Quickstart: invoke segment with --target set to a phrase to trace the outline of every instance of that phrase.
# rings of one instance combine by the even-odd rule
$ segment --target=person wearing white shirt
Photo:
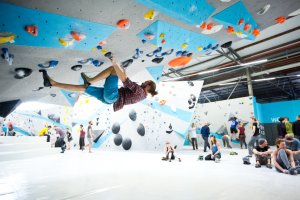
[[[195,123],[192,123],[190,129],[189,128],[189,133],[191,141],[193,147],[193,151],[194,150],[198,149],[197,138],[196,130],[196,126]]]

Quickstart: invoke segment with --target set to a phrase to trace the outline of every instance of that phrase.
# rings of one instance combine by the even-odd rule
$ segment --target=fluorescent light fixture
[[[296,75],[299,77],[300,77],[300,74]]]
[[[212,69],[214,70],[203,71],[195,74],[200,75],[214,72],[221,70],[219,69]],[[194,73],[193,75],[195,75]]]
[[[221,86],[228,85],[232,85],[238,83],[236,82],[231,82],[227,83],[223,83],[219,84]]]
[[[260,79],[252,80],[256,82],[262,81],[273,80],[276,78],[262,78],[264,79]]]
[[[251,65],[255,64],[264,63],[268,61],[268,59],[262,59],[264,60],[260,60],[246,63],[239,64],[238,66],[244,66]]]

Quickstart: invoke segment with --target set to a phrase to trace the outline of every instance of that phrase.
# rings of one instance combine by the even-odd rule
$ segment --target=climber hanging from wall
[[[43,72],[44,86],[47,87],[56,87],[70,91],[83,92],[95,97],[102,102],[106,104],[113,104],[114,111],[118,111],[124,107],[122,106],[136,103],[146,98],[148,93],[153,96],[157,94],[156,89],[156,84],[151,80],[146,81],[139,85],[133,82],[128,78],[124,69],[118,65],[114,57],[110,51],[104,55],[111,60],[112,66],[99,73],[99,74],[93,77],[89,77],[83,73],[80,74],[84,81],[84,85],[76,85],[70,84],[60,83],[52,79],[48,76],[47,71],[43,69],[38,71]],[[104,87],[95,87],[90,85],[105,79]],[[118,78],[123,82],[123,87],[118,88]]]

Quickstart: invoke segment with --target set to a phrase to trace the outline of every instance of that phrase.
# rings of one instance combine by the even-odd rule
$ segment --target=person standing
[[[93,140],[93,133],[92,128],[93,122],[91,121],[89,121],[89,124],[87,130],[87,139],[89,143],[90,144],[85,145],[89,148],[89,153],[92,153],[91,148],[92,150]]]
[[[68,127],[67,130],[67,150],[70,150],[71,146],[71,141],[73,140],[72,135]]]
[[[300,140],[300,115],[298,115],[295,122],[294,122],[292,127],[295,138],[298,138],[296,139]]]
[[[82,150],[83,152],[85,145],[85,133],[86,135],[84,128],[82,124],[80,126],[80,135],[79,142],[80,150]]]
[[[50,136],[50,140],[51,148],[54,148],[55,147],[56,139],[57,141],[57,136],[56,132],[52,126],[48,126],[48,135]]]
[[[287,117],[285,117],[284,122],[286,130],[286,133],[294,136],[293,130],[292,127],[292,123],[289,122],[289,118]]]
[[[251,137],[249,142],[248,145],[248,153],[249,153],[248,157],[252,157],[253,151],[253,149],[256,142],[257,145],[257,141],[259,137],[259,130],[257,120],[255,117],[252,117],[252,137]]]
[[[284,122],[285,119],[282,117],[281,117],[277,120],[279,120],[279,124],[277,124],[278,136],[280,138],[284,138],[286,134],[287,134],[286,129]]]
[[[245,130],[245,129],[242,122],[239,123],[238,131],[238,135],[240,143],[240,148],[243,149],[243,143],[246,149],[247,149],[246,139]]]
[[[238,118],[234,117],[231,119],[230,132],[230,137],[232,142],[234,136],[232,135],[235,134],[238,132],[237,129],[238,121],[237,123],[237,119]]]
[[[201,129],[201,134],[204,141],[204,152],[206,152],[207,147],[210,148],[209,141],[208,143],[208,138],[210,134],[210,130],[208,124],[208,122],[205,122],[203,127]]]
[[[190,128],[189,130],[189,134],[191,139],[192,147],[193,145],[193,150],[199,149],[198,148],[197,139],[196,128],[195,123],[192,123]]]

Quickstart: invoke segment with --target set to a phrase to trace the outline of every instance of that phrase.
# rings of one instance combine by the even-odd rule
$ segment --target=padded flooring
[[[229,150],[223,150],[223,156],[220,163],[209,161],[197,161],[198,154],[204,155],[202,150],[195,151],[189,150],[183,150],[177,154],[182,158],[182,162],[175,161],[171,162],[161,161],[162,152],[126,152],[96,151],[91,154],[74,149],[63,154],[59,154],[59,149],[48,149],[49,153],[42,156],[28,156],[24,153],[22,159],[14,159],[0,162],[0,200],[16,199],[20,200],[27,199],[33,200],[88,199],[115,200],[197,200],[201,199],[244,200],[262,199],[267,200],[281,200],[285,198],[291,200],[300,198],[299,186],[300,180],[300,175],[296,176],[281,174],[272,169],[264,167],[257,169],[253,165],[243,165],[241,159],[248,151],[236,149],[239,155],[230,157]],[[2,149],[2,155],[6,151]]]

